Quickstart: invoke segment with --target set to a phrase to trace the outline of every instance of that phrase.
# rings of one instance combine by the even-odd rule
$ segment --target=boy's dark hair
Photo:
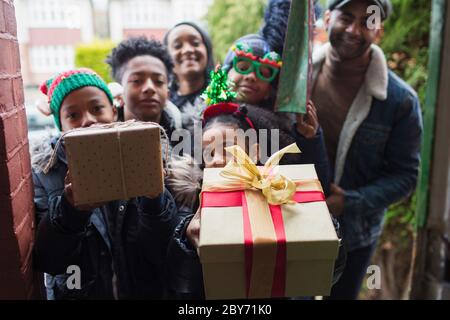
[[[171,78],[173,69],[173,62],[166,47],[161,42],[152,39],[150,40],[145,37],[135,37],[123,41],[115,48],[112,51],[110,55],[106,58],[106,63],[110,65],[113,78],[120,84],[124,73],[124,67],[128,61],[138,56],[143,56],[148,55],[157,58],[163,62],[167,70],[167,75],[169,79]]]

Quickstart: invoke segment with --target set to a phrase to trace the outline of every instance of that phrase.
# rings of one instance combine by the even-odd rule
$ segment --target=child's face
[[[206,168],[223,168],[233,157],[225,151],[225,148],[230,146],[237,145],[247,152],[251,159],[256,163],[258,159],[258,145],[255,140],[254,143],[246,141],[245,137],[240,136],[240,130],[236,130],[236,127],[232,125],[218,124],[219,125],[214,125],[203,132],[202,140],[203,160]],[[248,147],[249,143],[251,147]]]
[[[235,71],[232,67],[228,73],[229,78],[234,84],[234,89],[237,93],[237,101],[239,102],[246,103],[258,106],[265,100],[269,98],[272,93],[272,87],[270,83],[262,80],[258,78],[254,71],[246,75],[241,74]]]
[[[125,106],[125,120],[135,119],[141,121],[150,121],[159,123],[164,106],[165,107],[168,96],[168,79],[167,70],[163,62],[159,59],[148,55],[136,57],[130,60],[125,67],[125,71],[122,78],[122,85],[124,89],[123,95]]]
[[[61,106],[60,113],[60,117],[62,132],[77,128],[88,127],[96,123],[110,123],[116,121],[116,117],[117,111],[111,104],[106,94],[100,89],[96,87],[91,86],[78,89],[66,96]]]
[[[174,73],[182,77],[186,77],[198,75],[204,73],[208,62],[208,57],[207,50],[200,33],[194,28],[188,25],[180,25],[171,31],[168,38],[168,48],[173,60],[175,64]]]

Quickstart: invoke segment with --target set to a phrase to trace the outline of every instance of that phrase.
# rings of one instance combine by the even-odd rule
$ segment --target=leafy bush
[[[267,1],[268,0],[215,0],[208,11],[207,18],[209,32],[214,46],[214,50],[217,61],[223,61],[228,50],[236,39],[244,35],[257,32],[262,24],[264,11]]]
[[[413,1],[397,0],[392,0],[394,10],[390,19],[386,21],[385,26],[386,31],[381,45],[385,52],[390,66],[396,73],[413,87],[418,92],[422,106],[425,101],[425,92],[428,75],[427,71],[428,59],[428,47],[429,39],[432,1],[428,0],[417,0]]]
[[[75,58],[75,63],[76,67],[85,67],[90,68],[97,72],[106,82],[111,82],[113,81],[110,74],[110,68],[105,62],[106,57],[110,54],[111,50],[115,47],[114,43],[110,41],[97,41],[87,44],[81,44],[76,47]]]

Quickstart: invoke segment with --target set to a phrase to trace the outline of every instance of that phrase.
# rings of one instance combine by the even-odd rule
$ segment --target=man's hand
[[[69,170],[68,170],[64,180],[64,194],[66,199],[70,204],[73,207],[80,211],[86,212],[90,212],[96,208],[103,206],[106,203],[95,203],[87,205],[77,206],[75,206],[74,202],[72,184]]]
[[[345,201],[345,194],[343,189],[338,186],[332,183],[331,188],[331,194],[326,200],[330,213],[336,218],[341,216],[343,214]]]
[[[198,249],[199,245],[200,225],[200,213],[201,209],[199,208],[195,215],[193,217],[188,226],[186,230],[186,234],[187,238],[190,242],[194,248]]]
[[[307,105],[307,111],[305,115],[301,114],[297,114],[297,131],[307,139],[312,138],[316,136],[319,126],[319,122],[318,120],[316,108],[312,101],[309,101]]]

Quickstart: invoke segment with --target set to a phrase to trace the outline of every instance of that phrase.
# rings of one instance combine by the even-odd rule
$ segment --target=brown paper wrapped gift
[[[71,178],[75,205],[81,205],[127,199],[140,196],[158,196],[163,190],[162,155],[160,133],[160,127],[151,123],[129,122],[74,130],[64,135],[65,146]]]
[[[339,242],[313,165],[298,165],[276,166],[281,155],[265,168],[256,168],[261,172],[267,172],[268,168],[278,171],[269,188],[264,180],[256,179],[246,170],[242,171],[239,165],[232,165],[247,175],[247,182],[243,184],[242,178],[235,178],[230,182],[230,175],[223,174],[230,168],[231,163],[224,169],[205,169],[202,193],[201,223],[199,252],[203,270],[205,292],[207,299],[233,299],[310,296],[330,294],[334,264],[338,251]],[[268,189],[282,189],[293,182],[294,193],[280,200],[276,190],[272,196],[268,194]],[[283,180],[287,177],[288,182]]]

